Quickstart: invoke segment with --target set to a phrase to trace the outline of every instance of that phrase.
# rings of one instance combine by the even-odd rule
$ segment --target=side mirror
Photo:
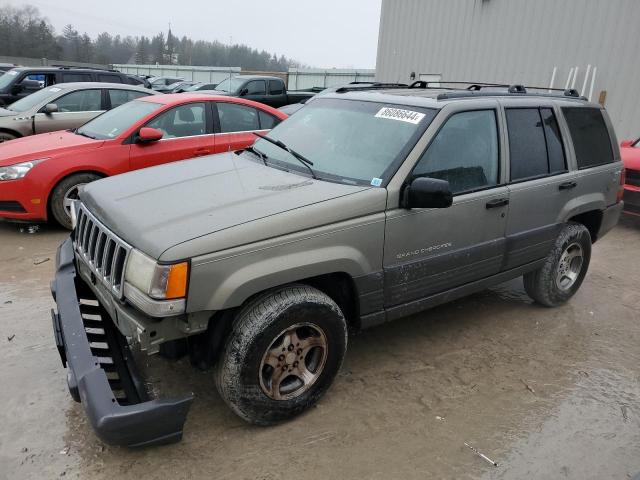
[[[159,140],[163,138],[164,133],[157,129],[148,127],[144,127],[140,129],[140,130],[136,139],[136,143],[149,143],[154,142]]]
[[[47,114],[51,114],[55,113],[59,111],[57,104],[53,103],[48,103],[50,104],[46,104],[43,110],[44,113]]]
[[[634,142],[634,140],[625,140],[621,142],[621,147],[629,147],[633,146]]]
[[[242,88],[239,94],[239,96],[243,97],[241,96],[246,96],[248,93],[249,92],[247,88]]]
[[[20,84],[15,84],[11,89],[11,93],[12,95],[16,95],[20,93],[24,90],[24,85]]]
[[[453,198],[448,181],[444,180],[425,177],[418,177],[411,182],[405,189],[403,193],[402,207],[409,209],[416,208],[449,208],[452,204]]]

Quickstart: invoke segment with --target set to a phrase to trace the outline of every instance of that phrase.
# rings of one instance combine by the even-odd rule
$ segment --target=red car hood
[[[20,138],[2,143],[0,143],[0,166],[5,166],[36,159],[55,156],[63,153],[67,154],[77,150],[98,148],[105,142],[102,140],[95,140],[66,131],[59,131]]]
[[[621,151],[621,156],[624,163],[626,169],[640,171],[640,148],[636,147],[622,147],[620,151]]]

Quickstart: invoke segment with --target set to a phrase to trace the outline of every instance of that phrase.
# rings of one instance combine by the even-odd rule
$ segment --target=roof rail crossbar
[[[345,86],[341,87],[336,90],[336,93],[344,93],[354,91],[371,90],[384,89],[403,88],[407,88],[410,86],[406,84],[396,83],[389,83],[367,82],[359,82],[357,83],[351,83]]]
[[[478,91],[460,90],[456,91],[450,91],[439,94],[436,98],[438,100],[445,100],[461,98],[482,97],[511,96],[521,96],[561,98],[565,98],[569,97],[573,99],[577,99],[587,101],[588,99],[583,96],[579,96],[576,91],[575,94],[556,93],[532,92],[523,93],[513,92]]]

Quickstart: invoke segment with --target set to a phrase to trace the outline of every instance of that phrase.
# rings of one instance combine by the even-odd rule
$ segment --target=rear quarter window
[[[98,81],[102,82],[113,83],[123,83],[123,82],[120,76],[116,75],[108,74],[98,74]]]
[[[596,108],[574,107],[563,107],[562,111],[567,122],[573,143],[577,161],[578,168],[582,169],[614,162],[614,157],[608,130],[600,109]]]
[[[89,73],[62,73],[62,83],[81,82],[89,82],[93,81],[93,76]]]

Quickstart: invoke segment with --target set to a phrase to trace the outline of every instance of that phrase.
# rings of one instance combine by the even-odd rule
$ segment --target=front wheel
[[[54,218],[60,225],[70,230],[72,229],[71,212],[71,205],[73,201],[78,199],[78,195],[81,188],[88,183],[102,178],[96,174],[88,173],[81,173],[68,176],[60,181],[53,190],[50,199],[50,208]]]
[[[3,143],[18,138],[17,136],[7,132],[0,132],[0,143]]]
[[[567,223],[557,237],[554,247],[548,255],[543,266],[537,270],[524,275],[524,286],[527,293],[536,302],[548,307],[558,306],[569,300],[579,288],[587,272],[590,260],[591,250],[591,240],[590,233],[584,225],[575,223]]]
[[[316,403],[330,386],[338,372],[345,354],[347,343],[347,326],[343,313],[333,300],[315,288],[303,285],[291,285],[265,294],[251,301],[240,311],[215,371],[216,386],[221,396],[233,411],[248,422],[261,425],[269,425],[294,417]]]

